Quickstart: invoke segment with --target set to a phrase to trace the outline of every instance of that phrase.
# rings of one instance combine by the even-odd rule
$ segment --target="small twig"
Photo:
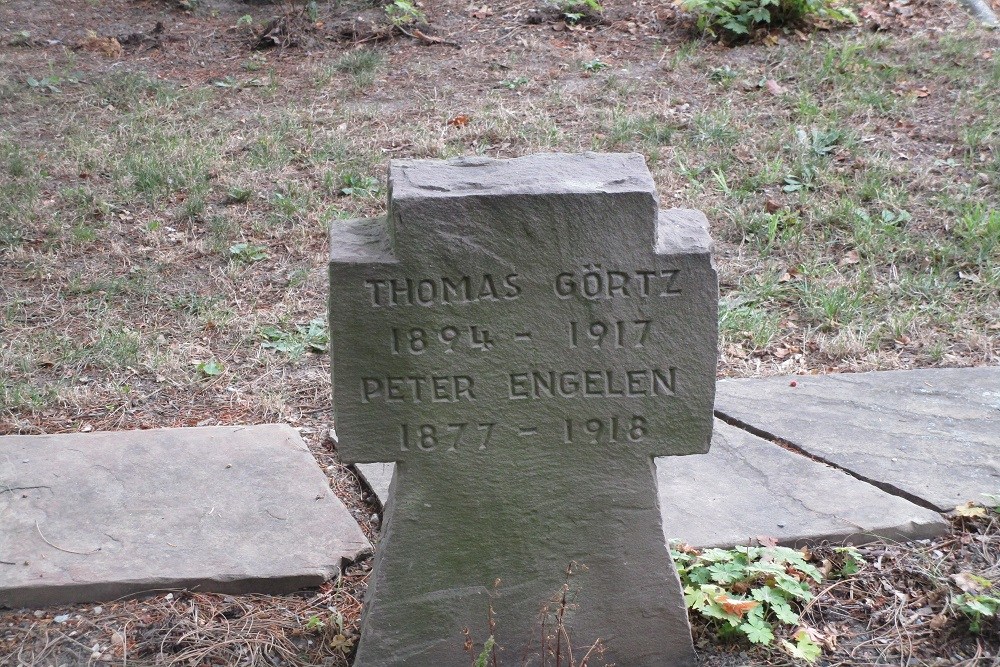
[[[817,594],[805,605],[800,613],[800,617],[804,616],[819,599],[833,589],[841,584],[853,580],[849,579],[841,579],[828,586]]]
[[[460,49],[462,48],[460,44],[439,37],[427,35],[415,27],[411,32],[399,25],[395,26],[404,34],[411,38],[416,39],[430,45],[440,44]]]
[[[89,552],[81,552],[63,548],[56,545],[49,541],[42,533],[37,520],[35,522],[36,530],[43,541],[48,545],[60,551],[67,553],[78,555],[90,555],[96,553],[102,549],[99,547]]]

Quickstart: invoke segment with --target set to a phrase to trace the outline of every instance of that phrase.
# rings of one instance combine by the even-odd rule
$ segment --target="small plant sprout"
[[[219,361],[214,358],[206,361],[199,362],[196,367],[197,371],[204,377],[215,377],[221,375],[225,369],[224,365]]]
[[[422,10],[412,0],[394,0],[385,6],[385,11],[387,16],[392,23],[398,27],[403,28],[426,23],[426,16]]]
[[[287,330],[275,325],[267,325],[261,328],[260,332],[265,341],[261,346],[265,349],[269,349],[286,354],[295,359],[299,358],[307,351],[318,353],[323,353],[328,350],[329,340],[329,334],[326,322],[323,318],[317,318],[304,325],[298,325],[292,330]]]
[[[574,25],[578,23],[583,19],[588,17],[602,14],[604,9],[601,3],[597,0],[558,0],[552,4],[562,13],[563,17],[567,23]]]
[[[474,662],[474,667],[487,667],[495,645],[495,640],[493,636],[490,636],[486,641],[482,650]]]
[[[499,85],[510,90],[515,90],[529,83],[529,79],[525,77],[521,76],[513,79],[509,79],[501,81]]]
[[[236,186],[228,189],[223,203],[229,205],[245,203],[249,201],[253,194],[253,190],[250,188]]]
[[[229,253],[230,259],[236,262],[247,264],[261,261],[267,259],[269,255],[264,247],[244,242],[229,246]]]
[[[598,58],[597,58],[584,62],[582,66],[585,71],[595,73],[606,69],[610,66]]]
[[[343,196],[366,197],[376,197],[380,191],[380,184],[377,179],[352,173],[343,174],[341,180],[342,186],[338,192]]]

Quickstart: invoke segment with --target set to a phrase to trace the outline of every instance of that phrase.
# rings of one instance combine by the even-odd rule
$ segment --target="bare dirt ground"
[[[374,539],[373,502],[326,438],[332,421],[326,345],[325,231],[339,220],[383,211],[385,166],[391,157],[513,156],[536,151],[636,151],[645,154],[665,206],[699,207],[711,218],[722,285],[720,377],[996,364],[1000,336],[1000,36],[976,28],[956,5],[940,0],[861,3],[859,27],[802,26],[731,48],[693,35],[690,17],[666,1],[607,1],[603,15],[572,22],[540,0],[475,3],[442,0],[421,5],[426,18],[394,30],[383,8],[362,2],[273,4],[220,0],[0,1],[0,433],[45,433],[281,421],[299,428],[336,491]],[[183,593],[94,606],[0,614],[0,664],[344,664],[351,650],[367,564],[357,564],[338,586],[286,598],[237,598]],[[826,634],[824,664],[997,665],[997,634],[970,635],[967,618],[948,605],[949,576],[973,566],[993,575],[999,557],[995,516],[936,543],[871,551],[872,567],[817,599],[806,618]],[[697,636],[707,664],[781,664],[789,658],[768,649],[720,645],[704,627]]]

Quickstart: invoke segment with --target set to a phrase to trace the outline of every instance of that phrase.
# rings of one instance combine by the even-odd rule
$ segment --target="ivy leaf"
[[[736,563],[730,562],[718,563],[708,568],[708,571],[711,575],[712,580],[720,584],[727,584],[732,583],[742,578],[745,573],[745,568]]]
[[[808,585],[793,578],[787,575],[783,575],[776,578],[775,585],[781,590],[798,599],[805,600],[811,599],[812,595],[809,591]]]
[[[748,640],[755,644],[769,645],[773,642],[774,636],[771,625],[765,620],[752,618],[738,627],[747,636]]]
[[[684,590],[684,598],[686,606],[691,609],[698,611],[702,610],[709,602],[709,595],[702,587],[696,588],[692,586],[687,586]]]
[[[701,560],[712,563],[717,562],[723,562],[732,561],[736,556],[732,550],[714,548],[710,549],[706,549],[701,555]]]
[[[688,579],[691,583],[698,584],[706,584],[712,579],[708,568],[704,567],[695,567],[690,570]]]
[[[782,647],[794,658],[806,661],[811,664],[816,662],[822,653],[822,649],[812,638],[807,630],[803,628],[798,631],[793,637],[795,644],[782,639]]]
[[[786,601],[782,601],[771,605],[771,610],[777,619],[784,623],[791,625],[795,624],[799,622],[799,616]]]

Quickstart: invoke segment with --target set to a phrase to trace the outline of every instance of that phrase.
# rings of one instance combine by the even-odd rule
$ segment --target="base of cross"
[[[487,665],[599,665],[681,667],[696,664],[687,614],[678,578],[664,542],[653,467],[636,459],[630,462],[630,474],[617,462],[616,479],[632,480],[608,489],[606,471],[595,465],[592,479],[578,477],[571,486],[555,484],[529,498],[510,497],[499,507],[482,507],[477,490],[500,483],[506,472],[486,469],[457,472],[463,483],[438,488],[430,495],[418,481],[422,471],[398,467],[385,512],[363,616],[356,666],[470,666],[492,637]],[[433,506],[468,507],[456,517],[434,512]],[[418,511],[427,504],[432,511]]]

